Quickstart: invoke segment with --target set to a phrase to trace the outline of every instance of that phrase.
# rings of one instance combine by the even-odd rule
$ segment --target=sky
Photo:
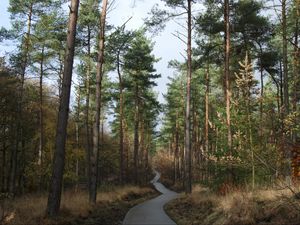
[[[168,67],[168,62],[173,59],[176,59],[182,61],[184,60],[181,54],[184,54],[185,48],[184,44],[178,39],[171,34],[175,31],[182,29],[178,25],[171,21],[167,25],[165,30],[157,35],[152,39],[155,43],[154,50],[154,54],[157,58],[161,58],[159,62],[155,64],[156,72],[162,75],[157,81],[158,84],[155,90],[158,94],[158,98],[160,102],[164,102],[162,94],[166,93],[167,89],[168,77],[173,75],[174,71]],[[126,24],[126,29],[136,29],[140,28],[143,24],[143,18],[145,18],[150,11],[152,7],[155,3],[161,4],[160,0],[131,0],[127,1],[123,0],[116,0],[113,9],[108,13],[107,18],[107,22],[116,26],[122,25],[126,21],[131,17],[133,18]],[[0,27],[10,28],[10,15],[7,11],[9,0],[0,0]],[[10,48],[4,44],[0,44],[0,55],[4,55]]]

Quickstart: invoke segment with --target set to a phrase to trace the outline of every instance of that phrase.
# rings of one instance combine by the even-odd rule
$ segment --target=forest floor
[[[165,206],[165,210],[178,225],[251,225],[255,224],[262,225],[295,225],[300,224],[300,200],[288,189],[281,190],[269,189],[265,189],[257,190],[253,192],[249,191],[236,190],[224,195],[218,195],[205,188],[199,186],[195,186],[192,194],[188,196],[183,194],[178,198],[172,201]]]
[[[97,204],[94,206],[90,206],[88,202],[88,196],[86,192],[80,191],[79,192],[69,191],[64,194],[62,198],[61,211],[60,216],[54,220],[49,220],[44,217],[46,208],[47,198],[47,194],[35,194],[23,196],[3,204],[5,219],[0,224],[11,225],[84,225],[97,224],[120,225],[129,209],[138,204],[159,195],[153,188],[147,187],[142,188],[133,186],[120,187],[110,186],[106,186],[101,188],[98,193]]]

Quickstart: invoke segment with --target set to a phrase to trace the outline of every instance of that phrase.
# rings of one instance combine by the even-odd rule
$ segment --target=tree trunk
[[[287,45],[287,31],[286,4],[286,0],[281,0],[282,6],[282,51],[283,57],[282,55],[283,69],[283,118],[284,120],[289,113],[289,86],[288,81],[289,83],[288,72],[288,66]],[[287,163],[284,166],[284,172],[286,179],[286,180],[290,185],[291,167],[291,155],[290,148],[287,143],[287,135],[284,131],[285,127],[283,122],[282,139],[282,147],[284,152],[283,152],[285,159]]]
[[[88,189],[90,190],[91,181],[90,180],[90,168],[91,162],[90,164],[91,158],[91,137],[89,116],[90,102],[90,87],[91,67],[91,30],[89,26],[88,27],[87,47],[88,49],[87,55],[88,57],[86,79],[86,93],[85,112],[85,118],[86,142],[86,162],[87,164],[86,173],[88,180]]]
[[[140,168],[139,168],[142,172],[142,178],[143,176],[142,182],[144,179],[146,174],[143,174],[143,172],[144,172],[142,168],[144,167],[143,162],[144,164],[144,158],[145,154],[144,156],[145,146],[145,135],[144,120],[142,119],[140,123],[140,150],[139,148],[140,154],[139,160],[140,162]],[[143,103],[141,107],[143,108]]]
[[[191,111],[190,107],[191,103],[191,87],[192,65],[192,60],[191,56],[192,52],[191,45],[192,23],[191,13],[191,5],[192,1],[191,0],[187,0],[188,6],[187,12],[188,14],[188,27],[187,48],[187,77],[186,98],[186,103],[185,124],[185,155],[184,153],[185,159],[185,193],[189,194],[190,193],[192,192],[192,162],[191,141],[191,135],[190,131],[191,115],[190,116]]]
[[[104,52],[105,32],[106,13],[108,0],[102,0],[102,10],[100,22],[99,46],[98,55],[97,67],[96,82],[96,111],[94,120],[93,131],[93,150],[91,156],[91,170],[90,174],[91,184],[89,192],[89,202],[94,204],[96,203],[97,191],[98,164],[99,142],[100,129],[101,95],[101,87],[103,75]]]
[[[76,148],[77,155],[76,158],[76,163],[75,172],[77,181],[76,184],[76,191],[78,190],[79,182],[79,151],[80,147],[79,138],[79,130],[80,112],[80,108],[81,94],[80,85],[78,88],[77,105],[76,119],[75,126],[75,130]]]
[[[137,85],[136,83],[135,92],[135,105],[134,128],[134,180],[135,184],[138,184],[138,168],[139,150],[139,89]]]
[[[287,30],[286,11],[286,0],[282,0],[282,43],[283,63],[283,80],[284,100],[284,112],[285,116],[289,114],[289,93],[288,74],[288,65],[287,46]]]
[[[231,114],[230,110],[231,106],[231,102],[230,81],[230,9],[229,0],[224,0],[224,15],[225,35],[224,34],[225,42],[225,63],[224,67],[225,83],[226,106],[226,114],[227,134],[227,138],[228,156],[232,156],[233,152],[232,151],[232,142],[231,121]],[[234,178],[234,170],[233,170],[231,162],[229,162],[229,169],[230,173],[229,176],[230,182],[232,182]]]
[[[39,98],[40,102],[39,107],[39,130],[40,134],[39,141],[38,160],[39,169],[40,189],[41,189],[43,184],[42,165],[42,158],[44,142],[44,130],[43,103],[43,86],[44,68],[44,46],[43,44],[42,49],[40,63],[40,71],[39,90]]]
[[[18,156],[18,151],[19,151],[23,154],[24,149],[22,148],[23,146],[23,104],[24,86],[26,70],[28,62],[28,56],[30,45],[30,37],[31,33],[33,8],[33,2],[29,7],[28,17],[27,24],[27,31],[25,36],[25,40],[23,44],[25,45],[24,49],[22,49],[22,53],[21,72],[21,82],[19,98],[17,114],[17,118],[16,141],[15,146],[16,147],[12,148],[11,159],[10,171],[9,182],[9,192],[12,194],[16,193],[15,192],[16,180]],[[20,148],[19,147],[20,144]]]
[[[259,45],[260,49],[260,81],[261,85],[260,96],[260,131],[259,133],[260,137],[260,141],[262,147],[263,141],[263,106],[264,90],[264,86],[263,73],[262,56],[262,49],[261,45]]]
[[[2,176],[1,183],[1,192],[6,192],[6,147],[7,149],[6,144],[6,140],[4,139],[2,143],[2,158],[1,175]],[[4,131],[3,130],[3,135],[5,135],[5,129],[3,129]]]
[[[39,167],[40,165],[40,170],[42,166],[42,154],[44,143],[44,138],[43,119],[43,87],[44,65],[44,45],[42,48],[40,64],[40,71],[39,90],[39,98],[40,102],[39,109],[39,130],[40,134],[39,143],[38,162]]]
[[[62,93],[62,83],[64,68],[64,59],[63,54],[59,53],[58,57],[59,59],[59,71],[58,76],[59,76],[57,81],[58,83],[58,94],[60,100]]]
[[[125,172],[124,163],[124,138],[123,119],[124,121],[123,114],[123,97],[124,99],[123,92],[123,82],[121,73],[120,68],[120,51],[118,51],[117,58],[117,71],[119,79],[119,145],[120,163],[120,183],[123,184],[125,175],[124,172]]]
[[[175,146],[174,163],[174,183],[176,184],[177,179],[178,179],[180,171],[179,173],[179,121],[178,120],[179,114],[177,110],[176,115],[176,120],[175,137]]]
[[[248,124],[249,146],[251,154],[251,158],[252,174],[252,190],[254,190],[255,186],[255,172],[254,155],[253,143],[252,136],[252,126],[251,109],[250,100],[251,94],[250,89],[250,85],[248,84],[249,85],[248,88],[246,97],[247,97],[246,101],[247,115]]]
[[[64,72],[62,90],[62,94],[60,100],[56,133],[55,149],[54,156],[52,172],[52,178],[50,183],[50,187],[46,212],[48,217],[54,217],[58,215],[59,210],[60,206],[63,177],[64,168],[65,160],[65,152],[66,132],[68,121],[69,109],[70,95],[72,75],[74,56],[75,45],[76,29],[78,14],[79,0],[72,0],[71,3],[69,19],[68,27],[66,55],[64,65]]]
[[[231,126],[230,101],[231,96],[230,89],[230,38],[230,33],[229,8],[229,0],[225,0],[224,5],[224,15],[225,35],[225,67],[224,65],[225,85],[226,105],[226,114],[227,134],[227,142],[229,153],[232,154],[232,139]]]
[[[297,110],[297,103],[299,100],[300,93],[299,90],[300,79],[299,78],[300,64],[299,62],[300,52],[298,44],[299,40],[299,27],[300,7],[300,2],[299,0],[295,0],[295,23],[294,42],[294,57],[293,68],[294,66],[293,73],[294,86],[293,89],[293,111],[296,112]],[[295,140],[295,135],[293,135],[294,137],[293,139]]]
[[[205,147],[206,155],[209,151],[209,64],[207,65],[206,76],[206,84],[205,101]]]

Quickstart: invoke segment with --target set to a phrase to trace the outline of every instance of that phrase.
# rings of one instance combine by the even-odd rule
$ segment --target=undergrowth
[[[63,194],[60,213],[58,217],[54,220],[52,220],[45,218],[45,212],[47,200],[47,194],[33,194],[27,195],[11,200],[6,200],[3,205],[2,209],[4,216],[1,224],[10,225],[60,225],[99,224],[108,225],[120,224],[129,209],[133,206],[149,198],[151,198],[158,194],[152,189],[147,187],[143,188],[132,186],[119,187],[113,186],[101,188],[97,196],[97,205],[91,206],[88,201],[88,194],[84,191],[68,191]]]
[[[251,192],[244,190],[237,190],[230,192],[225,195],[219,195],[212,192],[207,189],[200,186],[195,186],[192,194],[188,196],[182,194],[181,197],[171,202],[165,207],[168,214],[176,221],[178,225],[252,225],[256,224],[285,225],[295,225],[300,224],[300,200],[295,197],[288,189],[277,190],[271,189],[262,189]]]

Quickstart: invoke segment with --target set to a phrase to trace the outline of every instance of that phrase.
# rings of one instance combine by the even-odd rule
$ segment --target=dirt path
[[[156,175],[154,179],[151,181],[157,190],[163,194],[153,199],[149,200],[130,209],[125,218],[122,225],[176,225],[176,223],[168,217],[163,208],[164,205],[171,200],[176,198],[179,195],[175,192],[171,191],[159,182],[158,181],[160,177],[160,173],[155,170]]]

